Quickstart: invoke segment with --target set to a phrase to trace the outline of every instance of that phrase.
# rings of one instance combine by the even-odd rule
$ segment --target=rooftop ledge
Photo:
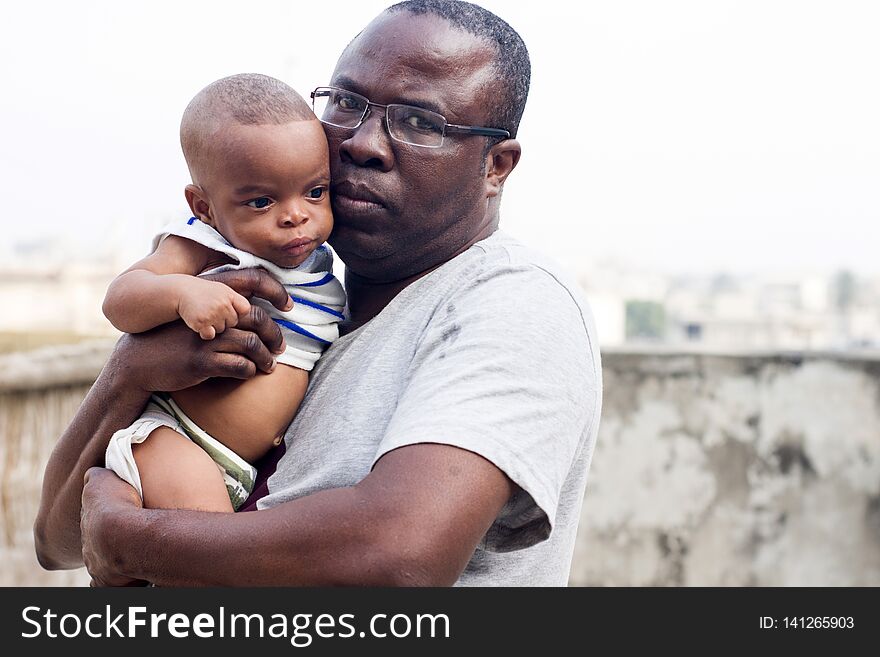
[[[835,361],[845,363],[880,363],[880,350],[835,351],[829,350],[817,351],[757,350],[725,350],[657,345],[630,345],[623,347],[601,348],[604,369],[625,370],[630,369],[644,372],[678,374],[700,370],[712,361],[737,360],[744,364],[773,363],[795,366],[812,361]],[[116,338],[106,338],[0,355],[0,392],[17,392],[77,385],[89,385],[96,379],[116,342]]]

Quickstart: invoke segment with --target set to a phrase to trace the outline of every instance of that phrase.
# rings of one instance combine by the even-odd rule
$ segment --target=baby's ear
[[[198,186],[191,184],[186,186],[185,191],[185,197],[193,215],[203,222],[214,227],[213,219],[209,202],[202,189]]]

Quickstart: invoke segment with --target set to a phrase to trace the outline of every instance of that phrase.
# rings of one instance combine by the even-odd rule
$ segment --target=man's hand
[[[213,340],[205,341],[180,322],[163,325],[144,333],[123,335],[113,355],[113,367],[134,385],[146,391],[174,391],[193,386],[209,378],[218,377],[246,379],[255,375],[257,371],[270,372],[276,364],[273,355],[284,352],[284,341],[279,328],[260,307],[250,304],[248,312],[238,318],[237,327],[227,329]],[[288,309],[292,303],[283,286],[262,269],[223,272],[204,278],[224,284],[245,297],[258,296],[267,300],[280,309]]]
[[[254,296],[262,298],[268,301],[279,310],[291,310],[293,302],[283,286],[263,269],[255,268],[227,271],[215,274],[202,275],[199,278],[223,283],[248,299]]]
[[[222,333],[228,328],[235,327],[238,323],[239,317],[249,312],[250,305],[247,299],[223,283],[193,277],[182,279],[178,296],[178,314],[188,327],[199,334],[203,340],[210,340]]]
[[[143,586],[149,583],[134,579],[120,572],[120,564],[124,563],[126,555],[115,553],[119,546],[118,534],[126,519],[132,516],[131,512],[142,509],[140,498],[134,489],[110,471],[103,468],[94,467],[85,472],[80,522],[83,561],[92,579],[90,586]]]

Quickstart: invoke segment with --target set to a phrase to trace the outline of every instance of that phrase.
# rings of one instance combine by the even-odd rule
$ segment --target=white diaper
[[[190,419],[171,398],[164,393],[153,394],[144,412],[131,426],[113,433],[105,453],[105,465],[121,478],[134,487],[143,500],[143,490],[139,474],[132,450],[132,445],[144,442],[155,429],[166,426],[188,438],[201,447],[217,464],[222,473],[234,509],[238,509],[248,497],[253,489],[256,477],[256,469],[227,447],[211,436]]]

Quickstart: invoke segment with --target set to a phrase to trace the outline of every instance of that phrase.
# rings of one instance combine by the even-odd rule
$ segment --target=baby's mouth
[[[297,238],[289,242],[282,247],[285,250],[294,249],[313,243],[315,240],[312,238],[304,237],[300,237],[302,238]]]
[[[311,252],[316,246],[316,239],[303,237],[304,238],[298,238],[289,242],[282,247],[282,249],[287,255],[296,257]]]

